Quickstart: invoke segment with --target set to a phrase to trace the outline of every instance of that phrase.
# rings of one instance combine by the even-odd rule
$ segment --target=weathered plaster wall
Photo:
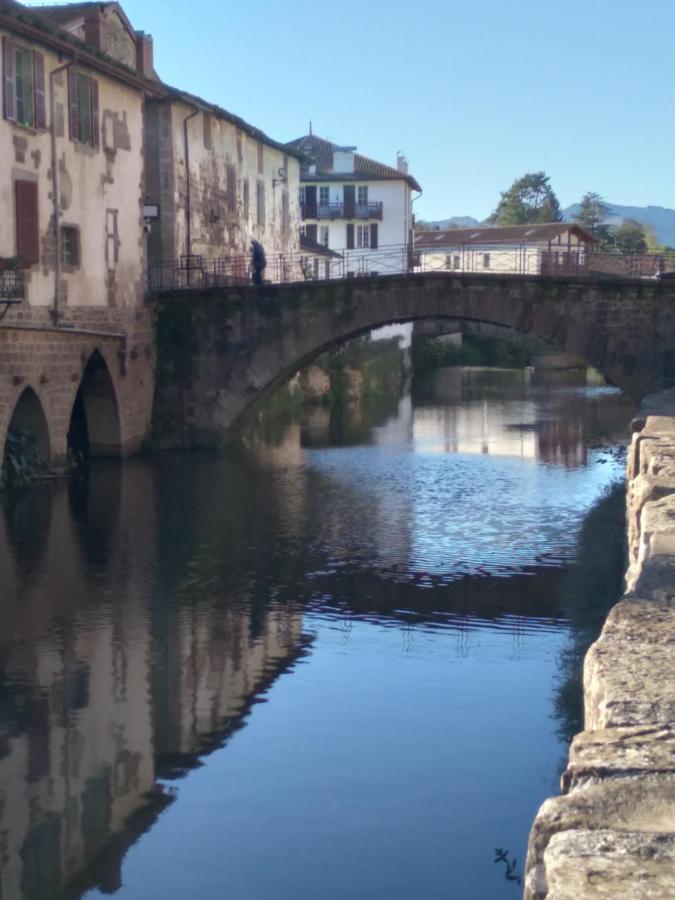
[[[193,255],[216,257],[248,256],[251,238],[255,238],[263,244],[267,255],[297,253],[299,249],[299,160],[263,142],[258,141],[226,119],[200,111],[187,122],[190,181],[191,250]],[[148,245],[151,260],[175,260],[187,253],[187,191],[184,122],[197,108],[186,103],[174,101],[149,101],[146,121],[148,156],[148,201],[160,204],[160,221],[153,223]],[[264,217],[259,217],[257,199],[258,183],[264,195]],[[279,182],[279,169],[286,169],[286,182]],[[262,151],[262,168],[258,167],[260,147]]]
[[[672,898],[675,894],[675,603],[675,395],[672,390],[645,400],[642,417],[636,420],[627,466],[629,567],[626,578],[626,594],[609,615],[600,637],[587,653],[584,670],[585,730],[574,738],[562,782],[563,796],[546,801],[539,812],[530,835],[525,886],[525,900],[634,900],[638,898]]]
[[[55,113],[61,224],[79,227],[80,241],[80,264],[76,269],[63,268],[61,279],[62,305],[66,314],[69,307],[114,305],[133,306],[141,302],[144,290],[143,175],[143,97],[139,91],[96,71],[81,66],[79,70],[97,79],[99,86],[100,146],[98,150],[70,140],[68,124],[68,80],[65,72],[55,76]],[[49,73],[63,63],[54,52],[34,42],[17,39],[17,44],[44,53],[47,100],[47,129],[25,128],[0,117],[0,158],[4,163],[0,178],[0,206],[7,214],[0,217],[0,256],[16,256],[15,180],[37,181],[40,242],[40,261],[26,271],[26,301],[31,307],[52,305],[54,295],[54,241],[49,102]],[[116,233],[112,232],[113,213],[116,217]]]

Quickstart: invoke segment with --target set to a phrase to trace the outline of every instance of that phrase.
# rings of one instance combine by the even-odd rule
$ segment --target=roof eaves
[[[247,122],[242,118],[218,105],[178,88],[162,83],[168,99],[180,101],[196,106],[205,111],[230,122],[256,140],[297,159],[301,161],[302,155],[299,151],[291,149],[288,145],[277,141],[267,135],[261,130]]]

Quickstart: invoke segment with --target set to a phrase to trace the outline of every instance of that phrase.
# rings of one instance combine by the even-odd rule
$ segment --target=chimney
[[[102,5],[98,5],[84,14],[84,41],[99,50],[103,50],[104,42],[103,37],[105,25],[105,16]]]
[[[156,74],[154,70],[154,53],[153,40],[152,36],[142,31],[136,31],[136,68],[138,72],[147,78],[156,79]]]
[[[397,155],[397,163],[396,167],[399,172],[406,175],[408,174],[408,160],[400,151]]]

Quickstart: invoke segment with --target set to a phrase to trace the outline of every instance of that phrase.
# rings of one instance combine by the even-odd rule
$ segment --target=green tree
[[[562,221],[562,214],[558,200],[550,185],[550,178],[543,171],[527,174],[515,180],[509,189],[501,194],[499,203],[487,222],[493,225],[512,225],[546,223]]]
[[[641,223],[633,219],[625,219],[619,226],[613,229],[612,234],[614,245],[620,252],[628,254],[641,254],[647,252],[647,237],[645,228]]]
[[[612,243],[610,226],[606,222],[610,210],[602,197],[598,193],[588,192],[582,197],[579,211],[574,217],[574,221],[599,240],[602,249],[607,249]]]

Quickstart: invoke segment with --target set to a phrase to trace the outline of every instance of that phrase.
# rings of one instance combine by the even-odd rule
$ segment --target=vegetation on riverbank
[[[463,335],[462,345],[455,345],[436,338],[419,338],[414,340],[412,346],[412,369],[415,377],[421,377],[440,368],[456,366],[480,366],[504,368],[523,368],[531,365],[535,350],[534,344],[526,339],[516,342],[494,338]]]
[[[30,432],[19,429],[10,428],[7,433],[3,463],[0,473],[0,490],[24,487],[45,476],[48,470],[47,463],[38,450],[36,438]]]

